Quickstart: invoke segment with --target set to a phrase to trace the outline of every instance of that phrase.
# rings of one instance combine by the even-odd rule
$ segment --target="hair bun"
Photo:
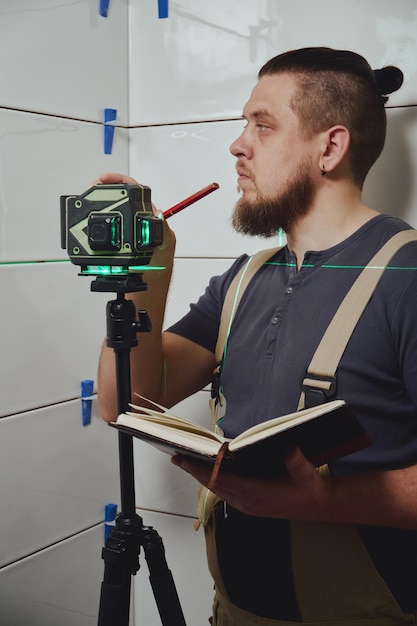
[[[403,82],[404,76],[402,71],[398,68],[394,66],[387,66],[380,69],[374,70],[374,75],[375,79],[378,89],[383,96],[390,94],[398,90],[401,86]]]

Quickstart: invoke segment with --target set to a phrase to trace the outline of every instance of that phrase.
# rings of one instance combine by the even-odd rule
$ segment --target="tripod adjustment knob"
[[[146,310],[140,310],[139,309],[138,314],[139,319],[135,323],[136,332],[150,332],[152,329],[152,324],[149,316]]]

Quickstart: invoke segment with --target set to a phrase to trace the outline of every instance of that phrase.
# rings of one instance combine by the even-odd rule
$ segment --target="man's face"
[[[314,186],[312,176],[312,163],[311,142],[303,138],[298,118],[290,107],[290,100],[296,89],[294,79],[287,75],[262,76],[244,108],[243,115],[247,122],[244,130],[240,136],[231,146],[230,151],[237,159],[238,187],[242,194],[236,205],[233,217],[233,226],[240,232],[255,235],[272,236],[281,228],[288,233],[295,222],[307,213],[314,193]]]

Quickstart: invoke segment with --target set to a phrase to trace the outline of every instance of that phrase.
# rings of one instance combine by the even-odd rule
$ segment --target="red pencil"
[[[179,212],[185,208],[209,194],[219,188],[219,185],[216,183],[212,183],[199,191],[188,197],[179,203],[170,208],[163,213],[163,217],[166,219]]]

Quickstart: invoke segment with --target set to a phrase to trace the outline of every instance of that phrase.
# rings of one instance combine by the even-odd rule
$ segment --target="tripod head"
[[[147,285],[142,278],[142,274],[126,274],[124,277],[98,276],[91,284],[91,292],[115,292],[117,296],[116,300],[108,301],[106,309],[107,331],[106,342],[107,346],[114,349],[116,353],[123,350],[129,351],[139,343],[136,336],[138,332],[149,332],[153,329],[150,319],[146,311],[138,310],[138,319],[136,319],[136,309],[133,301],[126,299],[124,294],[147,290]],[[128,390],[123,398],[118,392],[118,405],[119,413],[126,411],[130,400],[130,394]],[[127,385],[122,378],[121,384]],[[125,376],[130,375],[125,371]]]
[[[113,275],[105,276],[107,275],[96,275],[95,279],[91,284],[91,292],[114,292],[120,294],[132,293],[147,290],[147,285],[143,280],[141,273],[126,273],[128,274],[115,276]]]

